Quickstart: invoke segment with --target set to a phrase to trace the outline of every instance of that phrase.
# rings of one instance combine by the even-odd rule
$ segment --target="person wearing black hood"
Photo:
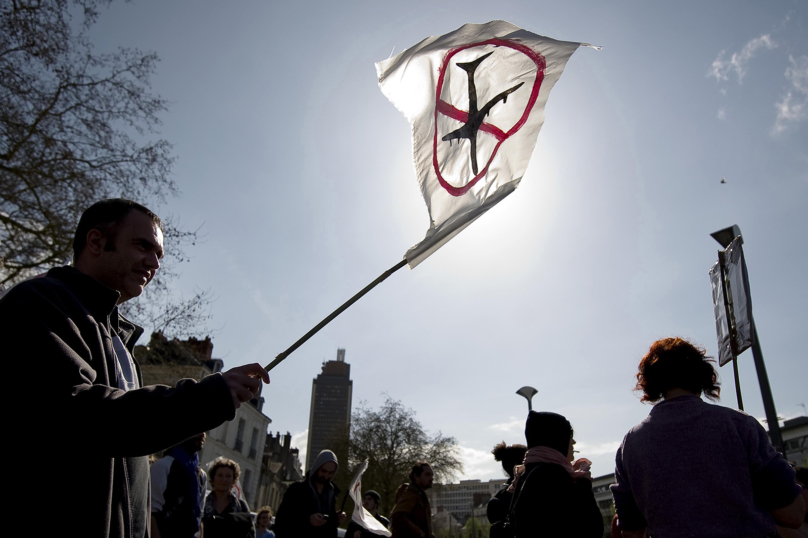
[[[601,538],[605,525],[592,491],[592,479],[589,470],[591,462],[583,457],[573,462],[573,447],[575,443],[572,426],[566,418],[556,413],[531,411],[527,417],[525,433],[528,449],[522,466],[515,470],[513,520],[516,538],[572,536],[579,538]]]
[[[278,538],[336,538],[338,533],[337,529],[346,519],[346,513],[336,511],[336,503],[340,490],[331,481],[338,468],[337,456],[331,450],[323,450],[319,454],[304,479],[289,486],[278,509],[273,530]]]

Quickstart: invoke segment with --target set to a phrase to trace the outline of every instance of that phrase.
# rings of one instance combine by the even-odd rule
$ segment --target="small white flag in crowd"
[[[369,512],[363,506],[363,500],[361,484],[361,477],[368,466],[368,460],[364,460],[356,472],[349,486],[349,494],[353,500],[355,505],[352,520],[374,534],[390,537],[392,533]]]
[[[430,37],[394,57],[376,64],[380,89],[412,124],[414,165],[430,217],[430,227],[424,240],[410,249],[404,256],[412,269],[516,188],[525,172],[544,119],[544,108],[550,91],[559,78],[569,58],[581,43],[559,41],[533,34],[505,21],[493,21],[486,24],[467,24],[447,35]]]

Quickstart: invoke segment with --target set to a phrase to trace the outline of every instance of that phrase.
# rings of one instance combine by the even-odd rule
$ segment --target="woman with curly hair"
[[[223,457],[219,457],[213,461],[208,470],[208,474],[213,491],[206,498],[202,521],[203,537],[208,538],[255,538],[255,533],[252,517],[249,507],[244,499],[239,499],[232,490],[237,481],[240,474],[240,467],[235,461]]]
[[[681,338],[675,337],[656,340],[640,362],[635,390],[642,393],[642,401],[655,404],[648,417],[627,433],[616,455],[615,484],[611,486],[617,513],[611,530],[615,537],[673,536],[748,537],[776,536],[775,522],[785,526],[799,526],[804,508],[793,470],[783,456],[773,448],[765,431],[756,419],[740,411],[703,402],[700,395],[714,401],[719,399],[720,390],[716,372],[705,350]]]
[[[487,505],[487,515],[488,519],[491,524],[504,520],[509,510],[512,498],[512,493],[508,490],[514,479],[514,468],[523,463],[527,447],[521,444],[508,445],[503,441],[493,447],[492,453],[496,461],[501,463],[504,472],[507,474],[508,478],[504,485],[489,501]]]

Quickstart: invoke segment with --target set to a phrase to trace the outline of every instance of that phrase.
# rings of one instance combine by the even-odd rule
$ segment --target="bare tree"
[[[382,512],[389,513],[395,501],[395,493],[400,485],[409,481],[408,475],[413,465],[420,461],[430,462],[437,480],[448,480],[462,470],[462,464],[458,457],[458,448],[456,438],[443,436],[441,432],[429,436],[415,416],[415,412],[389,396],[379,410],[369,409],[363,402],[353,414],[351,422],[348,459],[350,467],[354,468],[365,459],[369,459],[369,466],[362,478],[363,490],[373,489],[379,492],[382,499]]]
[[[179,191],[169,175],[174,161],[171,144],[157,136],[161,113],[166,110],[166,102],[149,91],[158,56],[123,47],[112,53],[96,54],[88,38],[88,30],[97,19],[99,7],[107,6],[111,0],[3,0],[0,9],[0,245],[0,285],[10,285],[71,259],[72,235],[81,212],[94,201],[111,197],[125,197],[156,207]],[[177,276],[176,269],[168,269],[152,287],[151,304],[144,301],[133,303],[127,309],[136,319],[169,332],[192,333],[207,320],[208,292],[199,292],[190,299],[171,302],[165,292],[170,281]],[[168,225],[166,237],[169,259],[175,265],[186,258],[182,248],[194,243],[197,234]]]

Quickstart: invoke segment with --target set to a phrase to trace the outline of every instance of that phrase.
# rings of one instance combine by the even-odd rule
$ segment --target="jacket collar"
[[[136,340],[143,334],[143,329],[118,313],[117,304],[121,293],[104,285],[95,279],[70,266],[54,267],[48,271],[47,276],[66,284],[97,321],[108,323],[115,334],[120,334],[130,351]]]

